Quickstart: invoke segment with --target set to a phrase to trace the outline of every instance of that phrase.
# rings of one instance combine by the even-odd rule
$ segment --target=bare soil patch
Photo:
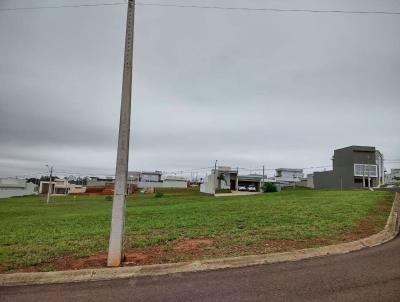
[[[179,252],[183,252],[201,249],[205,246],[209,246],[213,244],[213,240],[207,239],[188,239],[177,243],[173,248],[173,250]]]

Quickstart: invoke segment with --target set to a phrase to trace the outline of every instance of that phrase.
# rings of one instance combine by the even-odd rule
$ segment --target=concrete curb
[[[0,286],[8,286],[61,283],[108,280],[113,279],[149,276],[155,276],[178,273],[195,272],[228,268],[234,268],[272,263],[295,261],[316,257],[343,254],[382,244],[391,240],[397,236],[399,232],[400,193],[396,193],[395,199],[388,219],[385,227],[381,232],[366,238],[357,241],[322,247],[299,250],[291,252],[225,258],[168,264],[150,265],[127,267],[96,269],[87,269],[72,271],[46,272],[24,273],[4,274],[0,275]]]

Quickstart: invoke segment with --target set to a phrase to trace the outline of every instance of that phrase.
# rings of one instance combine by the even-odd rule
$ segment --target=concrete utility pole
[[[363,164],[363,188],[365,188],[365,164]]]
[[[214,192],[215,194],[215,190],[218,188],[217,171],[217,164],[218,160],[215,160],[214,169]]]
[[[52,177],[53,167],[49,168],[49,167],[50,166],[46,165],[50,170],[49,171],[49,185],[48,187],[47,202],[45,203],[49,204],[51,196],[52,188]]]
[[[370,180],[370,169],[368,166],[368,189],[372,188],[371,187]]]
[[[132,77],[133,55],[134,27],[135,0],[128,0],[126,28],[125,48],[122,89],[120,119],[117,158],[116,166],[115,181],[111,227],[108,256],[107,265],[113,267],[120,266],[123,256],[123,248],[124,232],[126,193],[129,153],[130,126],[131,112]]]
[[[235,190],[238,191],[239,191],[238,186],[239,188],[238,182],[239,184],[239,167],[237,167],[236,171],[236,175]]]
[[[265,172],[265,167],[263,164],[262,169],[262,186],[264,184]]]

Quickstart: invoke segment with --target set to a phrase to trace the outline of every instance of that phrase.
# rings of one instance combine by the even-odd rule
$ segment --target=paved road
[[[225,301],[233,302],[238,301],[348,301],[387,301],[400,302],[400,237],[381,246],[343,255],[306,260],[298,262],[256,266],[244,268],[194,273],[179,274],[167,276],[69,284],[0,288],[0,301],[144,301],[148,302],[155,301],[216,301],[220,302]]]

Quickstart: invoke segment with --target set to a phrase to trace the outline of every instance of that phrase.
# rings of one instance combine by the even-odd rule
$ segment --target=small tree
[[[227,186],[227,180],[226,182],[225,176],[226,175],[222,174],[216,178],[218,179],[218,180],[222,182],[223,181]]]
[[[277,186],[270,182],[265,182],[262,187],[262,191],[265,193],[272,192],[277,192]]]
[[[164,193],[160,191],[157,190],[155,193],[155,198],[160,198],[164,196]]]

